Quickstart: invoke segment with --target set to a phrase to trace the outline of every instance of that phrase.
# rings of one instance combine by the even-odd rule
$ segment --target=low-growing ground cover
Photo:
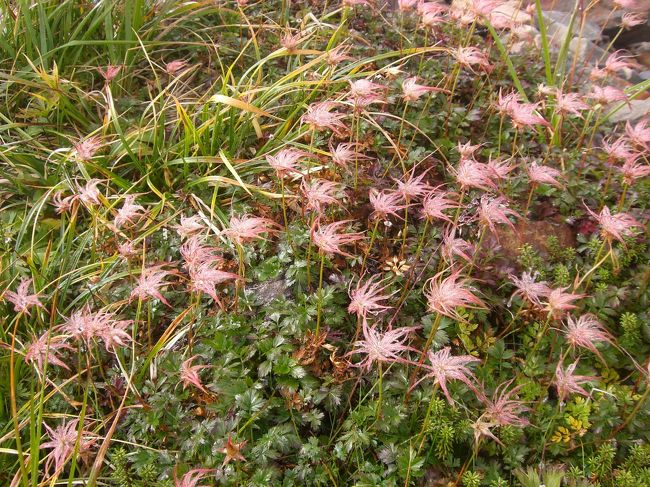
[[[646,93],[650,83],[621,81],[635,63],[623,52],[612,52],[595,59],[575,48],[571,32],[580,30],[594,5],[576,4],[566,36],[554,47],[548,40],[541,4],[506,6],[495,0],[476,0],[463,6],[402,0],[394,9],[362,1],[329,2],[19,1],[0,4],[1,172],[0,484],[22,486],[55,485],[179,486],[220,485],[310,485],[617,486],[650,486],[650,433],[647,221],[650,129],[647,116],[617,123],[615,115]],[[611,15],[623,14],[621,30],[646,21],[633,3],[621,1]]]

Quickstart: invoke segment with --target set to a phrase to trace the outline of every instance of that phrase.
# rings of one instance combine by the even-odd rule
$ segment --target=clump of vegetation
[[[75,484],[94,486],[305,485],[640,486],[650,485],[650,433],[647,224],[650,127],[645,119],[615,124],[612,117],[650,87],[649,81],[621,86],[618,75],[634,63],[619,51],[595,60],[570,50],[570,34],[556,49],[549,43],[541,5],[520,11],[490,0],[453,4],[400,0],[394,9],[361,0],[339,2],[122,0],[113,2],[21,1],[0,3],[1,177],[0,484],[16,486]],[[577,4],[570,25],[585,23],[586,13]],[[643,21],[641,14],[625,12],[626,26]]]

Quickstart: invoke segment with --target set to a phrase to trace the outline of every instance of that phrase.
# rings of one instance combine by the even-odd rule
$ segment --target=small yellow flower
[[[582,428],[582,421],[581,421],[577,419],[572,416],[568,416],[567,421],[570,427],[574,430],[578,430]]]
[[[573,416],[568,416],[567,421],[572,430],[576,433],[581,437],[587,432],[587,428],[589,427],[589,423],[587,421],[574,418]]]
[[[567,443],[569,442],[571,438],[571,434],[567,428],[563,427],[558,427],[558,428],[551,438],[551,441],[555,443]]]

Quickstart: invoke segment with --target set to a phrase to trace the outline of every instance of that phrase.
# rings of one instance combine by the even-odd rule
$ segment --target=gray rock
[[[549,37],[553,43],[561,44],[565,37],[571,21],[572,12],[551,11],[542,12]],[[581,35],[583,39],[594,41],[599,40],[601,36],[601,28],[596,24],[587,20],[581,32],[580,20],[577,16],[572,27],[572,36],[576,37]]]
[[[639,100],[631,100],[628,106],[627,104],[610,117],[609,120],[613,122],[634,121],[650,114],[650,97],[649,99]]]

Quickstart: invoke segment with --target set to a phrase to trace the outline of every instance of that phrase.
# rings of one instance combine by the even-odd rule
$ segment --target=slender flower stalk
[[[321,251],[320,255],[319,278],[317,293],[317,318],[315,332],[314,331],[315,336],[319,336],[321,321],[323,294],[322,286],[323,284],[323,278],[325,259],[325,253]]]

